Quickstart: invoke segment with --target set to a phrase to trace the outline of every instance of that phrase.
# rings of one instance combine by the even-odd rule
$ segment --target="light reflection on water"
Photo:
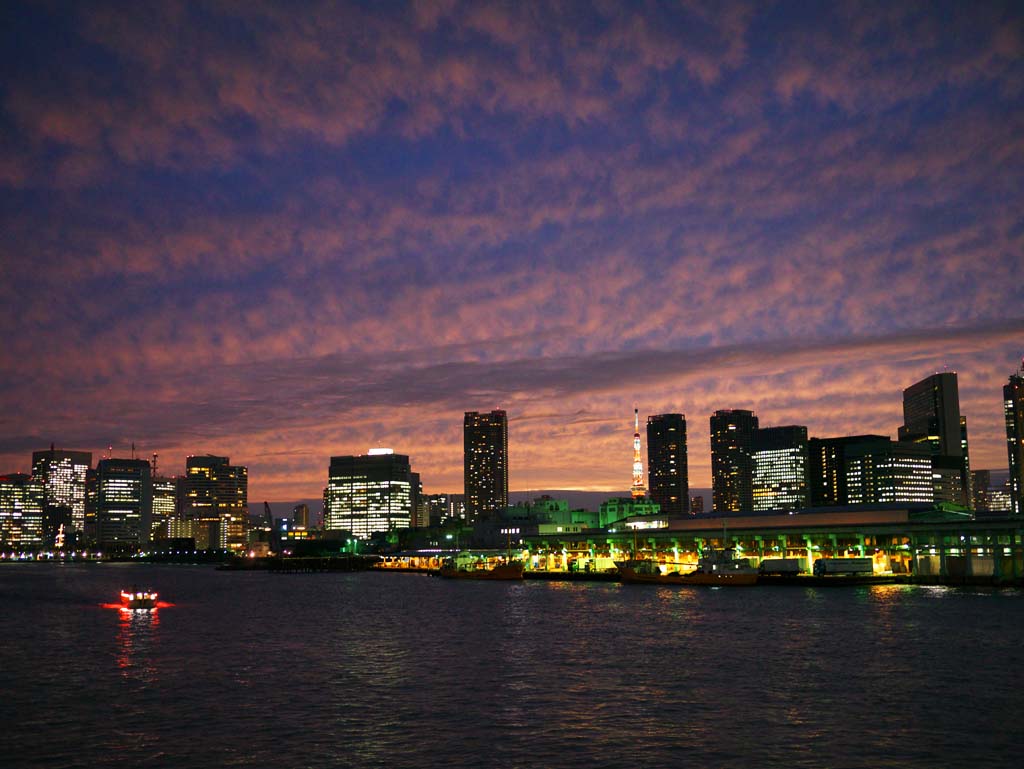
[[[751,766],[896,766],[985,764],[1003,766],[1009,749],[1019,748],[1024,697],[1014,675],[1024,661],[1019,634],[1024,625],[1024,597],[1017,591],[972,591],[910,587],[708,589],[599,583],[459,583],[418,576],[370,574],[270,575],[181,567],[79,568],[25,566],[0,569],[0,663],[10,695],[0,702],[11,745],[43,744],[46,750],[17,758],[16,766],[443,766],[663,765],[736,763]],[[130,582],[152,584],[176,605],[172,611],[121,615],[96,605]]]

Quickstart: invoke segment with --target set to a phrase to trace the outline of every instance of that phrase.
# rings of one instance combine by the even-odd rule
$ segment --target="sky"
[[[630,487],[633,412],[686,414],[691,486],[710,487],[709,415],[720,408],[754,409],[763,425],[805,424],[812,436],[876,433],[897,436],[903,388],[937,371],[957,371],[974,468],[1006,469],[1001,387],[1024,353],[1024,15],[1019,2],[527,3],[4,2],[0,22],[0,472],[27,471],[32,451],[49,447],[159,455],[162,473],[181,473],[186,454],[219,453],[249,467],[251,503],[320,496],[331,457],[385,445],[410,456],[428,492],[462,491],[462,412],[507,409],[511,489],[624,489]]]

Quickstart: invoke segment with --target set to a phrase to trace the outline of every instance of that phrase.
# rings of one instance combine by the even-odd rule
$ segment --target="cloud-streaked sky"
[[[709,414],[719,408],[754,408],[763,425],[806,424],[812,436],[897,432],[903,388],[937,370],[957,370],[974,468],[1006,468],[1000,388],[1024,352],[1024,12],[1017,2],[842,3],[176,3],[5,3],[0,13],[0,472],[27,470],[30,451],[55,444],[75,449],[159,452],[164,472],[181,472],[187,453],[221,453],[250,466],[250,500],[319,497],[330,457],[385,444],[410,455],[429,492],[462,490],[462,411],[503,407],[509,411],[511,488],[629,488],[633,402],[646,414],[680,410],[687,415],[691,486],[710,486]]]

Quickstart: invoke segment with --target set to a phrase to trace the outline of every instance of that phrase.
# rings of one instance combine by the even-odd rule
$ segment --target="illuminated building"
[[[887,438],[879,438],[845,446],[846,484],[849,504],[905,503],[932,502],[934,498],[934,488],[931,449],[927,446],[892,441]]]
[[[933,474],[934,498],[936,502],[948,502],[966,506],[970,505],[970,479],[969,458],[966,452],[966,421],[961,419],[959,404],[957,377],[955,371],[933,374],[903,390],[904,425],[899,428],[899,441],[929,446],[933,460]]]
[[[508,506],[508,440],[507,415],[504,410],[495,410],[488,413],[464,412],[464,483],[466,512],[469,522],[495,517]]]
[[[751,444],[754,463],[752,486],[753,511],[767,511],[797,510],[808,506],[808,449],[807,428],[803,426],[783,426],[755,430]]]
[[[40,547],[44,542],[43,522],[45,495],[43,484],[33,477],[26,474],[18,473],[0,476],[0,546],[33,549]]]
[[[91,452],[55,450],[52,445],[49,450],[32,452],[32,476],[43,484],[46,507],[66,507],[71,509],[71,523],[75,532],[84,532],[86,521],[86,477],[91,465],[92,457]]]
[[[450,520],[465,520],[465,504],[461,494],[449,494],[443,493],[424,496],[429,506],[428,513],[431,525],[439,525],[443,522]]]
[[[1024,362],[1020,370],[1009,377],[1009,381],[1003,388],[1009,474],[1008,482],[1010,487],[1011,501],[1011,512],[1015,517],[1024,514]]]
[[[651,499],[659,504],[661,512],[670,515],[681,515],[690,513],[685,415],[672,413],[647,417],[648,475]]]
[[[690,497],[690,507],[689,512],[693,515],[704,514],[704,495],[696,495]]]
[[[228,458],[210,455],[190,456],[186,459],[186,474],[179,481],[182,491],[182,516],[187,525],[188,533],[178,532],[180,536],[190,536],[194,538],[198,549],[222,549],[243,550],[247,543],[248,510],[247,495],[247,467],[231,465]]]
[[[639,428],[638,408],[634,408],[635,428],[633,439],[633,454],[631,495],[633,499],[641,500],[646,497],[646,489],[644,484],[643,471],[643,467],[641,455],[641,444]]]
[[[97,463],[96,541],[105,549],[120,548],[132,548],[149,542],[153,493],[151,466],[147,460],[106,458]]]
[[[758,418],[753,412],[745,410],[718,410],[710,417],[710,430],[712,481],[713,488],[712,495],[713,508],[715,512],[739,512],[753,509],[753,497],[752,492],[753,468],[752,442],[754,433],[758,428]]]
[[[309,517],[309,508],[307,504],[302,503],[293,507],[293,519],[296,529],[309,529],[310,518]]]
[[[598,526],[605,527],[624,519],[639,516],[646,516],[657,515],[661,509],[657,503],[643,498],[623,497],[619,498],[611,498],[600,504]]]
[[[847,446],[876,441],[888,441],[889,437],[876,435],[859,435],[828,438],[811,438],[808,443],[808,480],[810,505],[815,507],[838,506],[849,504],[846,482],[845,451]]]
[[[411,471],[409,456],[394,453],[391,449],[372,449],[365,455],[331,457],[328,485],[325,494],[324,528],[331,531],[344,530],[361,539],[368,539],[373,533],[411,527],[418,500],[419,476]]]
[[[166,539],[171,536],[170,528],[172,519],[176,517],[177,509],[178,488],[176,478],[160,477],[153,477],[152,513],[150,528],[150,540],[159,540]]]

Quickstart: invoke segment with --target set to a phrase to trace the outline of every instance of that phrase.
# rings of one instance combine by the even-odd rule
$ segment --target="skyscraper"
[[[676,413],[649,416],[647,420],[648,462],[648,476],[651,499],[660,505],[660,511],[669,515],[682,515],[690,512],[689,496],[685,415]]]
[[[45,499],[43,485],[36,479],[26,474],[18,473],[0,476],[0,546],[34,549],[44,544],[43,511]]]
[[[150,540],[156,540],[167,539],[170,535],[170,522],[176,516],[178,492],[176,478],[160,477],[153,477],[153,490],[152,513],[150,524]]]
[[[493,516],[508,506],[508,440],[507,415],[504,410],[495,410],[488,413],[464,412],[464,486],[467,517],[470,522]]]
[[[718,410],[710,417],[710,432],[713,497],[713,508],[716,513],[747,511],[753,508],[752,486],[753,472],[752,440],[754,432],[758,427],[758,418],[753,412],[745,410]]]
[[[961,421],[958,392],[957,376],[955,372],[945,372],[932,375],[912,385],[903,391],[904,425],[899,428],[899,441],[929,445],[933,460],[933,480],[936,502],[949,502],[967,507],[970,503],[969,495],[970,483],[969,460],[964,451],[966,440],[966,423]]]
[[[383,532],[411,526],[418,501],[419,476],[411,471],[409,456],[396,454],[390,449],[372,449],[365,455],[331,456],[328,485],[325,494],[324,528],[328,530],[347,531],[357,538],[366,539],[376,532]]]
[[[44,503],[47,508],[65,507],[70,509],[71,525],[76,532],[83,533],[85,529],[86,515],[86,476],[91,464],[92,456],[90,452],[56,450],[52,447],[48,450],[32,452],[32,476],[42,483],[44,490]]]
[[[1021,368],[1009,377],[1009,381],[1003,388],[1009,474],[1008,482],[1010,487],[1012,515],[1017,516],[1024,514],[1024,362]]]
[[[752,485],[753,509],[758,511],[785,510],[799,510],[808,505],[808,447],[807,428],[803,426],[783,426],[759,429],[754,432],[752,443],[754,466]]]
[[[179,481],[181,492],[181,513],[188,525],[199,549],[226,549],[241,550],[246,547],[248,516],[247,491],[247,467],[231,465],[228,457],[210,455],[188,456],[186,462],[186,473]]]
[[[846,484],[849,504],[863,504],[933,502],[934,492],[931,449],[924,445],[892,441],[887,438],[881,437],[845,446]]]
[[[829,438],[810,438],[809,446],[808,480],[811,506],[840,506],[849,504],[846,482],[845,455],[846,447],[865,442],[888,441],[889,437],[874,435],[860,435]]]
[[[107,458],[100,461],[97,465],[96,539],[100,547],[107,549],[118,548],[130,549],[149,542],[153,492],[150,465],[147,460]]]

